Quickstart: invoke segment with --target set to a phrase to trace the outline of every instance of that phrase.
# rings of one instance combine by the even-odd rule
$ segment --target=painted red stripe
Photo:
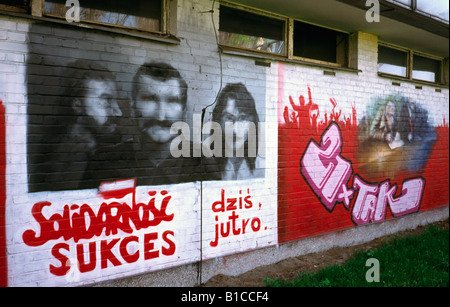
[[[0,287],[7,287],[7,264],[6,241],[6,222],[5,218],[6,186],[6,177],[5,179],[6,171],[6,150],[5,135],[6,131],[5,112],[5,108],[1,99],[0,100]]]
[[[107,199],[115,198],[119,199],[124,197],[129,194],[133,193],[135,189],[135,184],[136,180],[134,179],[129,179],[125,180],[120,180],[113,182],[105,182],[100,185],[99,190],[99,194],[102,198]]]

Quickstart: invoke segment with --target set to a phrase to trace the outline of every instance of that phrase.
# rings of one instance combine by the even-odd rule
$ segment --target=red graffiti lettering
[[[128,263],[132,263],[136,262],[139,258],[139,251],[137,251],[133,254],[129,254],[127,248],[127,247],[129,243],[134,242],[138,243],[139,242],[139,238],[135,236],[129,236],[131,237],[124,238],[121,243],[120,246],[120,254],[124,260]]]
[[[150,227],[158,226],[161,222],[168,222],[173,220],[175,214],[167,214],[166,210],[171,198],[165,190],[160,193],[164,197],[159,210],[155,205],[157,192],[153,191],[148,193],[151,198],[147,204],[135,202],[135,190],[133,190],[132,204],[131,206],[126,203],[113,202],[109,203],[102,203],[97,214],[94,211],[89,205],[84,204],[80,207],[77,205],[65,205],[62,214],[56,213],[46,219],[42,211],[46,207],[52,206],[51,202],[38,202],[32,208],[32,215],[40,227],[40,234],[33,230],[26,230],[23,234],[24,243],[30,246],[40,246],[51,240],[56,240],[62,237],[65,241],[72,239],[76,242],[83,239],[90,239],[96,236],[100,236],[104,232],[108,236],[117,234],[119,230],[129,234],[133,232],[132,224],[136,230],[146,229]]]
[[[90,242],[89,245],[89,258],[90,262],[88,263],[87,264],[84,258],[85,256],[84,249],[84,245],[82,244],[78,244],[76,248],[77,252],[77,259],[79,267],[79,272],[84,273],[89,272],[94,270],[96,266],[96,242]]]
[[[69,262],[70,264],[69,258],[60,252],[61,249],[68,251],[70,250],[70,246],[68,244],[64,243],[60,243],[55,245],[52,249],[51,253],[56,259],[60,261],[61,265],[60,267],[55,267],[57,266],[50,265],[50,272],[55,275],[58,276],[63,276],[67,274],[70,269],[70,267]]]
[[[143,260],[150,260],[160,257],[160,253],[165,256],[170,256],[175,254],[176,246],[173,238],[175,235],[173,231],[166,231],[162,233],[162,244],[156,244],[159,237],[158,232],[144,234],[142,243],[138,236],[132,236],[121,238],[117,238],[110,240],[102,240],[98,242],[88,242],[88,248],[89,252],[85,254],[85,244],[81,243],[76,245],[76,262],[75,267],[81,273],[85,273],[93,271],[98,267],[103,270],[109,267],[117,267],[127,263],[134,263],[138,261],[143,254]],[[58,276],[64,276],[68,274],[73,265],[70,260],[68,255],[71,251],[71,247],[66,243],[58,243],[52,249],[52,254],[60,264],[59,267],[51,264],[49,267],[52,274]],[[137,250],[131,254],[128,247],[133,244],[137,247],[142,247],[144,250]],[[89,260],[85,259],[89,256]]]
[[[120,266],[122,263],[117,259],[115,255],[111,250],[120,240],[121,239],[114,239],[110,242],[107,242],[107,240],[102,240],[101,243],[101,247],[100,251],[101,257],[101,268],[105,270],[108,266],[108,260],[115,266]]]
[[[246,197],[242,197],[242,190],[239,191],[239,197],[237,198],[233,198],[233,197],[225,199],[225,191],[223,188],[221,191],[221,200],[217,201],[212,204],[212,209],[214,213],[230,211],[246,208],[244,209],[248,209],[252,208],[253,204],[251,200],[251,196],[247,195]],[[247,194],[249,194],[249,191],[247,191]]]
[[[224,222],[219,222],[219,215],[215,216],[214,236],[215,236],[214,240],[210,242],[210,247],[217,247],[219,244],[219,239],[228,237],[232,235],[235,236],[247,233],[250,229],[254,232],[260,231],[261,227],[261,221],[259,217],[249,218],[240,218],[240,214],[237,214],[238,210],[243,210],[250,209],[254,206],[251,200],[250,190],[246,190],[248,195],[244,197],[242,194],[242,190],[239,191],[239,197],[225,197],[225,190],[221,189],[221,199],[213,203],[211,208],[213,212],[217,214],[226,213],[227,215]],[[262,206],[261,203],[259,209]]]

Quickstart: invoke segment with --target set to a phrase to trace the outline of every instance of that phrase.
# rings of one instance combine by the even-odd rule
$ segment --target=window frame
[[[378,67],[377,69],[378,75],[384,77],[388,77],[419,83],[437,86],[449,86],[445,79],[445,58],[432,55],[411,49],[406,48],[397,46],[386,42],[378,41],[378,47],[381,46],[392,49],[401,51],[407,53],[407,58],[406,77],[401,76],[378,71]],[[440,80],[434,82],[418,79],[413,78],[413,74],[414,58],[415,55],[440,62]],[[377,60],[377,64],[379,63]]]
[[[166,22],[167,18],[167,0],[160,0],[161,2],[160,30],[146,30],[138,28],[130,27],[102,22],[93,20],[80,20],[79,24],[90,25],[95,25],[105,27],[115,28],[119,29],[144,32],[145,33],[151,33],[161,35],[166,34],[167,28]],[[45,17],[65,20],[65,17],[51,14],[45,12],[45,4],[46,0],[41,0],[42,16]],[[106,9],[105,7],[105,11],[109,11]]]
[[[312,23],[296,19],[292,19],[291,25],[292,33],[292,43],[290,44],[290,48],[292,52],[290,58],[296,60],[314,63],[322,65],[334,66],[340,68],[350,68],[349,58],[350,60],[350,35],[352,34],[345,31],[338,30],[328,27],[322,26]],[[345,64],[341,64],[336,62],[330,62],[311,58],[296,56],[294,54],[294,44],[295,26],[295,22],[298,22],[310,25],[315,27],[332,31],[338,33],[346,35],[346,42],[347,44],[345,52]],[[337,54],[337,46],[336,48],[336,56]]]
[[[219,47],[223,50],[236,51],[240,52],[241,51],[245,53],[266,55],[268,56],[284,58],[288,56],[289,51],[288,32],[289,34],[288,25],[288,18],[284,16],[256,9],[251,9],[244,6],[224,1],[221,1],[219,5],[219,11],[221,6],[225,6],[234,9],[239,10],[253,14],[262,16],[281,21],[284,23],[283,34],[284,49],[284,53],[280,54],[248,48],[235,46],[224,44],[219,41]],[[220,30],[219,31],[220,26],[217,29],[218,35]],[[220,19],[219,22],[220,25]]]
[[[443,18],[434,12],[427,11],[422,9],[420,4],[418,3],[423,3],[423,1],[421,0],[410,0],[411,3],[407,4],[399,0],[386,0],[389,2],[395,5],[397,5],[408,9],[419,14],[423,15],[438,21],[443,22],[448,24],[450,22],[444,18]]]
[[[410,58],[411,64],[411,78],[413,81],[428,82],[435,84],[445,84],[444,75],[444,59],[439,57],[433,56],[423,53],[416,51],[411,50],[411,60]],[[439,63],[440,68],[439,75],[440,80],[438,81],[433,82],[420,79],[413,78],[414,62],[414,56],[418,56],[436,61],[440,62]]]
[[[321,67],[341,69],[351,71],[358,71],[358,68],[353,68],[350,62],[350,57],[352,49],[350,45],[351,33],[329,27],[319,25],[299,19],[293,18],[278,14],[269,12],[259,9],[225,1],[220,1],[220,6],[225,6],[250,13],[259,15],[284,21],[284,38],[285,50],[284,54],[279,54],[236,46],[232,46],[219,42],[219,47],[223,52],[236,55],[240,54],[253,56],[257,58],[263,58],[309,65],[323,66]],[[345,64],[331,62],[304,57],[294,56],[294,26],[295,22],[305,23],[320,28],[325,29],[344,34],[346,35],[347,47],[345,53]]]
[[[403,52],[406,54],[406,76],[403,76],[384,72],[380,72],[378,69],[379,61],[379,56],[378,57],[377,62],[377,70],[378,74],[400,78],[409,79],[412,74],[411,65],[411,57],[410,50],[405,48],[400,47],[385,43],[379,42],[377,48],[377,56],[379,53],[379,46]]]
[[[47,17],[44,13],[45,0],[30,0],[29,6],[25,9],[8,6],[0,4],[0,13],[11,16],[58,24],[69,27],[78,27],[87,30],[101,31],[121,35],[156,41],[163,43],[179,45],[181,40],[177,35],[177,20],[178,0],[163,0],[162,10],[163,12],[161,23],[161,31],[147,31],[134,28],[121,27],[113,25],[105,25],[81,21],[79,22],[68,22],[65,18],[59,17]]]
[[[0,3],[0,10],[11,11],[9,12],[27,13],[29,10],[29,8],[25,8],[18,6],[13,6]],[[31,0],[30,0],[30,2],[33,1]],[[31,3],[30,4],[31,7]]]

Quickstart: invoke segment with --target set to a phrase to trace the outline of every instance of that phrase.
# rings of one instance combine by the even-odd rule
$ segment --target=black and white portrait
[[[224,180],[230,180],[247,179],[263,177],[264,173],[260,166],[260,156],[258,155],[259,119],[254,99],[243,83],[233,83],[225,86],[221,92],[216,105],[213,111],[212,121],[220,124],[223,133],[222,140],[222,154],[216,158],[220,172],[220,178]]]
[[[186,110],[188,101],[187,84],[178,71],[168,64],[161,62],[152,62],[142,65],[136,74],[133,82],[132,105],[134,112],[135,120],[139,133],[136,137],[137,144],[135,154],[135,175],[138,180],[138,184],[150,185],[171,184],[201,180],[202,176],[201,165],[201,158],[187,157],[174,158],[170,151],[170,145],[176,135],[171,133],[171,128],[174,123],[186,121]]]
[[[29,192],[96,189],[104,182],[135,178],[137,185],[161,185],[200,181],[239,180],[264,177],[264,169],[260,164],[259,146],[260,122],[254,98],[243,83],[230,83],[222,88],[215,103],[211,108],[212,120],[222,127],[221,152],[212,158],[190,154],[176,157],[171,152],[171,144],[176,137],[171,128],[175,123],[189,122],[187,109],[190,103],[199,103],[199,97],[190,97],[189,83],[175,67],[163,61],[148,61],[138,66],[132,74],[118,74],[109,70],[106,63],[83,59],[69,62],[65,65],[46,67],[45,71],[41,65],[28,64],[28,139],[27,146]],[[192,141],[189,141],[189,152],[193,150]]]

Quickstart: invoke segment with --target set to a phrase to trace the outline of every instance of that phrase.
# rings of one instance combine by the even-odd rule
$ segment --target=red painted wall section
[[[0,100],[0,287],[7,287],[7,259],[6,250],[5,211],[6,191],[5,180],[6,160],[6,156],[5,134],[6,130],[5,117],[5,108],[1,99]]]

